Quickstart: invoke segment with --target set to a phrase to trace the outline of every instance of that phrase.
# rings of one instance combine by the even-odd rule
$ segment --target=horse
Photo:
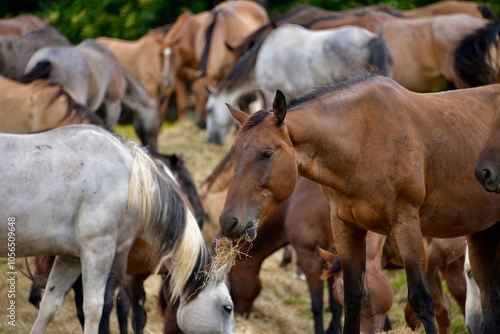
[[[24,84],[11,80],[0,75],[0,90],[4,93],[0,95],[0,118],[2,121],[0,124],[0,132],[7,133],[30,133],[46,131],[61,126],[71,124],[93,124],[102,126],[103,122],[99,117],[89,111],[82,105],[76,102],[66,90],[61,85],[48,82],[44,80],[38,80],[28,84]]]
[[[186,308],[204,309],[196,314],[197,321],[203,323],[202,313],[212,325],[215,317],[218,326],[213,330],[224,334],[233,331],[232,312],[225,312],[225,318],[221,319],[219,310],[209,310],[203,307],[210,294],[216,293],[221,299],[228,291],[203,282],[209,281],[205,271],[210,259],[195,219],[180,196],[159,172],[153,162],[136,143],[122,140],[105,130],[91,125],[72,125],[36,134],[22,135],[0,134],[0,150],[9,163],[2,166],[1,171],[4,176],[1,189],[4,200],[0,206],[0,212],[9,217],[9,224],[1,226],[1,233],[15,233],[15,250],[18,257],[45,255],[56,255],[56,259],[48,280],[46,290],[40,305],[40,311],[31,332],[43,334],[67,292],[81,273],[84,293],[83,309],[85,316],[84,333],[97,333],[102,311],[106,282],[111,271],[114,275],[123,276],[128,253],[136,237],[150,244],[157,253],[150,254],[149,263],[165,265],[169,272],[168,277],[171,301],[180,303],[179,314]],[[179,322],[180,328],[192,328],[193,319],[183,316]],[[1,245],[1,256],[7,257],[7,245]],[[232,301],[227,297],[225,307],[232,310]],[[42,172],[43,178],[35,177]],[[57,205],[64,202],[64,208]]]
[[[124,68],[128,70],[141,84],[151,99],[157,102],[160,115],[160,119],[164,119],[165,113],[164,108],[160,108],[160,100],[165,98],[165,90],[162,85],[163,57],[163,48],[162,50],[163,39],[167,32],[161,29],[156,29],[150,31],[146,34],[137,40],[131,41],[107,37],[99,37],[95,39],[99,44],[103,45],[109,49]]]
[[[362,294],[362,278],[366,264],[365,238],[368,230],[391,236],[395,239],[405,266],[409,303],[428,333],[437,333],[433,319],[434,307],[425,279],[425,261],[422,237],[449,237],[467,236],[473,274],[480,288],[486,330],[497,333],[500,329],[500,298],[495,279],[495,257],[499,242],[500,210],[497,198],[483,190],[473,178],[475,160],[493,117],[494,103],[500,92],[500,84],[438,93],[419,94],[408,90],[389,78],[377,75],[365,74],[348,81],[314,90],[287,102],[282,91],[276,92],[272,111],[262,110],[251,116],[229,105],[229,110],[241,127],[230,149],[234,173],[220,219],[222,234],[230,239],[255,238],[255,225],[293,192],[299,174],[320,184],[331,208],[331,221],[334,240],[343,270],[345,287],[345,333],[358,332]]]
[[[267,12],[261,5],[256,2],[247,0],[237,0],[235,1],[223,1],[211,10],[208,25],[204,25],[199,28],[196,38],[196,45],[204,46],[197,68],[197,77],[192,86],[193,90],[196,95],[196,102],[195,111],[197,119],[197,125],[202,128],[206,128],[206,119],[207,117],[205,107],[207,102],[208,96],[205,85],[214,86],[228,73],[236,60],[233,54],[226,48],[225,44],[235,45],[261,26],[269,22],[269,18]]]
[[[500,192],[500,150],[498,144],[500,136],[500,111],[500,99],[495,102],[496,111],[489,130],[488,135],[483,144],[481,144],[481,151],[478,157],[474,173],[475,177],[479,183],[486,191],[499,194]]]
[[[500,23],[484,19],[480,19],[464,14],[441,15],[419,18],[401,18],[381,12],[372,11],[361,15],[354,15],[342,18],[324,19],[313,21],[305,27],[312,29],[322,29],[338,27],[346,25],[357,25],[374,32],[383,32],[384,38],[393,60],[393,67],[392,78],[407,89],[417,92],[431,92],[441,90],[446,87],[455,88],[464,88],[477,86],[475,82],[478,76],[484,77],[484,72],[497,71],[495,79],[498,74],[498,47],[496,43]],[[478,44],[479,48],[473,49]],[[483,80],[491,78],[487,76]]]
[[[105,125],[112,132],[121,114],[121,102],[134,113],[134,127],[143,145],[149,145],[155,150],[157,146],[157,138],[161,124],[157,111],[157,105],[147,94],[142,86],[133,75],[123,67],[109,50],[92,39],[88,39],[75,46],[58,46],[42,48],[33,54],[28,63],[24,75],[20,81],[26,83],[37,79],[44,78],[61,84],[74,95],[76,101],[87,106],[94,113],[103,106]]]
[[[154,251],[150,245],[141,240],[136,240],[132,246],[127,262],[127,277],[120,285],[117,300],[117,315],[121,333],[126,333],[128,325],[128,315],[131,305],[133,310],[132,325],[135,333],[142,333],[146,323],[146,312],[143,305],[146,297],[143,283],[146,278],[150,276],[154,268],[148,264],[150,258],[149,254]],[[155,152],[149,152],[150,156],[155,162],[159,170],[185,200],[189,205],[197,221],[200,230],[206,217],[192,176],[180,157],[174,154],[162,154]],[[48,277],[54,261],[55,257],[39,256],[32,260],[35,269],[31,279],[33,283],[30,290],[29,301],[38,309],[41,297],[41,289],[45,288]],[[110,295],[106,300],[109,305],[105,305],[99,331],[101,333],[109,333],[109,317],[112,308],[114,289],[106,292]],[[73,286],[79,319],[83,327],[84,321],[82,309],[83,294],[80,277]],[[168,289],[167,281],[164,282]],[[176,320],[175,313],[172,317]],[[218,308],[222,310],[223,306]]]
[[[23,14],[10,18],[4,18],[0,19],[0,35],[4,36],[21,35],[35,29],[44,27],[48,25],[48,20],[44,19],[32,14]]]
[[[467,329],[470,334],[477,334],[483,332],[483,326],[484,321],[481,308],[481,300],[479,287],[477,285],[472,274],[472,271],[467,248],[466,253],[464,267],[464,275],[466,280],[467,290],[466,302],[465,317],[465,322]]]
[[[383,39],[363,28],[351,26],[314,31],[302,27],[298,25],[282,24],[271,31],[264,40],[259,48],[254,47],[237,61],[230,72],[220,83],[216,90],[212,89],[207,105],[207,141],[222,145],[226,135],[235,122],[228,112],[225,103],[233,105],[240,96],[254,91],[258,89],[263,92],[268,108],[272,98],[272,92],[276,89],[282,89],[292,94],[298,94],[314,87],[341,81],[375,67],[382,75],[391,75],[391,56]]]
[[[259,278],[259,271],[264,260],[284,245],[291,244],[297,253],[297,263],[305,275],[309,287],[314,323],[315,333],[323,333],[323,284],[322,276],[323,262],[317,247],[321,247],[324,251],[335,252],[330,223],[330,208],[318,185],[305,178],[299,178],[293,194],[268,217],[259,224],[257,236],[251,244],[245,243],[239,250],[243,255],[237,258],[229,274],[230,289],[236,312],[248,316],[262,287]],[[368,332],[387,329],[386,314],[392,304],[392,288],[381,268],[403,268],[398,251],[394,244],[372,235],[367,240],[373,256],[366,261],[369,268],[365,277],[365,293],[361,323],[361,327]],[[442,290],[441,278],[438,273],[438,268],[442,271],[449,288],[459,305],[464,305],[465,283],[461,279],[463,264],[460,259],[465,247],[464,238],[448,239],[433,239],[427,247],[428,261],[428,281],[431,288],[433,299],[438,307],[435,314],[441,332],[450,332],[450,302]],[[220,212],[232,175],[231,155],[227,154],[200,187],[203,203],[213,211]],[[333,276],[329,275],[328,287],[330,301],[329,308],[332,313],[332,317],[326,333],[339,333],[341,309],[335,300],[342,300],[343,287],[339,277],[333,281]],[[418,326],[409,309],[405,309],[408,323],[414,328]],[[209,214],[207,223],[211,224]],[[333,290],[337,299],[333,299]]]
[[[401,12],[404,16],[412,18],[425,17],[439,15],[445,15],[461,13],[469,15],[478,18],[484,18],[492,20],[496,20],[496,16],[488,6],[472,1],[440,1],[408,10],[401,10]]]
[[[20,80],[31,56],[39,49],[48,46],[69,46],[70,44],[69,40],[56,29],[50,26],[33,30],[22,35],[10,36],[0,36],[0,74],[8,78],[15,80]]]
[[[207,11],[196,14],[186,11],[178,17],[176,21],[166,35],[162,42],[163,57],[164,61],[163,65],[162,82],[163,86],[169,91],[175,92],[177,115],[179,120],[183,120],[187,109],[187,102],[188,84],[196,78],[196,70],[201,54],[197,54],[196,37],[201,25],[207,25],[202,22],[210,20],[210,12]]]

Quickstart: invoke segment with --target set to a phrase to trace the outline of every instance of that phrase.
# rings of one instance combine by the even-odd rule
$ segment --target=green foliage
[[[57,28],[74,43],[78,43],[84,39],[105,36],[134,40],[142,36],[150,29],[175,22],[176,18],[186,9],[196,13],[210,9],[220,1],[185,0],[17,0],[15,1],[0,1],[0,17],[9,17],[24,13],[33,13],[49,20],[50,24]],[[299,5],[312,5],[335,11],[381,3],[387,4],[399,9],[407,9],[422,6],[434,2],[433,0],[385,0],[381,2],[371,0],[267,0],[267,8],[271,17],[277,14],[285,12]],[[496,0],[481,1],[486,4],[497,14],[500,10],[500,2]]]

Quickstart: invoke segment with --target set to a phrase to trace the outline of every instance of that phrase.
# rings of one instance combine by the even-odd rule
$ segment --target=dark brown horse
[[[494,102],[500,94],[500,85],[496,85],[431,94],[420,94],[409,91],[389,78],[370,75],[362,75],[350,81],[314,90],[287,103],[282,92],[277,90],[272,111],[260,111],[251,116],[232,107],[228,108],[241,127],[231,149],[234,173],[220,221],[222,234],[230,238],[255,237],[255,225],[292,194],[299,174],[321,184],[330,205],[334,240],[343,269],[345,288],[345,333],[358,332],[366,258],[365,239],[368,230],[391,236],[395,239],[405,266],[409,303],[428,333],[436,333],[433,302],[425,280],[425,250],[421,236],[440,237],[455,237],[467,235],[472,268],[481,293],[486,330],[500,332],[500,293],[495,279],[498,275],[495,263],[500,236],[500,206],[496,197],[482,190],[473,177],[475,163],[494,113]]]

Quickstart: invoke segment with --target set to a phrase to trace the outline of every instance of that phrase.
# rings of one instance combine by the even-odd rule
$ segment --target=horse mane
[[[498,19],[496,15],[488,6],[484,5],[478,5],[477,7],[478,11],[482,14],[483,18],[496,22],[498,22]]]
[[[488,62],[493,60],[489,50],[492,44],[498,48],[498,38],[500,35],[500,23],[496,22],[491,22],[473,32],[462,39],[457,48],[454,55],[454,68],[462,81],[471,87],[484,86],[496,82],[496,70]]]
[[[232,67],[230,71],[221,81],[218,86],[219,88],[232,86],[233,85],[238,85],[251,75],[252,71],[254,70],[260,48],[262,44],[262,40],[260,43],[253,44],[251,48],[247,51],[240,57],[239,57],[235,63]],[[263,28],[262,26],[259,30]]]
[[[301,25],[306,28],[310,28],[313,25],[319,22],[339,19],[350,18],[360,18],[366,15],[370,15],[374,13],[381,13],[386,14],[391,17],[398,18],[407,19],[408,17],[404,15],[400,12],[394,9],[392,10],[384,10],[385,6],[381,6],[381,9],[365,8],[361,8],[350,13],[335,13],[331,15],[315,18],[309,21],[302,24]],[[386,8],[392,8],[391,6]]]
[[[205,33],[205,44],[202,56],[199,64],[197,69],[202,71],[201,72],[201,76],[205,76],[207,72],[208,58],[210,50],[210,46],[212,38],[214,28],[220,12],[219,10],[215,10],[214,12],[213,10],[213,19],[211,23],[209,24]]]
[[[331,92],[344,90],[349,88],[368,79],[377,75],[377,72],[369,71],[361,74],[355,77],[335,84],[317,87],[304,94],[294,98],[287,102],[287,109],[290,109],[296,106],[312,101],[316,100],[322,96]],[[261,123],[264,118],[272,113],[266,110],[260,110],[250,116],[238,133],[238,135],[244,132],[250,128]]]
[[[203,270],[209,263],[210,259],[197,223],[193,215],[188,209],[181,196],[159,172],[154,162],[140,146],[132,141],[127,141],[126,145],[134,159],[129,188],[129,207],[138,207],[145,232],[162,257],[156,272],[160,270],[161,264],[166,264],[169,272],[168,277],[171,294],[171,301],[175,302],[182,295],[189,297],[195,294],[203,285],[205,278]],[[179,265],[182,258],[183,266]]]
[[[353,78],[345,80],[335,84],[318,87],[311,90],[306,93],[295,98],[287,102],[287,109],[290,109],[294,107],[305,103],[312,100],[315,100],[324,95],[335,91],[339,91],[347,89],[357,84],[365,81],[368,79],[377,75],[377,73],[373,71],[367,71]]]

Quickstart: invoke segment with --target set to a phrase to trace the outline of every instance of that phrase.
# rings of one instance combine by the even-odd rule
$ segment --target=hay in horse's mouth
[[[238,240],[232,240],[226,237],[221,237],[215,241],[215,250],[209,267],[206,272],[206,278],[204,284],[208,283],[208,279],[222,267],[226,266],[226,271],[229,271],[232,266],[235,262],[236,257],[243,258],[251,257],[246,253],[239,250],[244,243],[250,243],[249,250],[252,246],[251,243],[253,239],[249,234],[249,230],[256,230],[258,225],[258,221],[254,221],[251,228],[247,229],[243,235]]]

